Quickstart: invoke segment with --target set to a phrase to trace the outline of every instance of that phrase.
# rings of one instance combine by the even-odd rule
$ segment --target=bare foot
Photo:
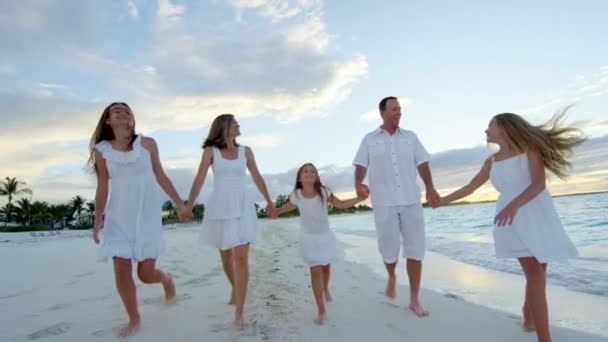
[[[238,330],[242,330],[246,329],[248,325],[245,320],[244,317],[240,316],[236,317],[235,316],[234,324],[237,329]]]
[[[395,299],[396,297],[396,276],[394,275],[390,276],[389,276],[386,289],[385,294],[389,299]]]
[[[172,276],[170,273],[165,273],[165,276],[163,281],[162,282],[163,287],[165,292],[165,299],[167,303],[170,303],[175,297],[176,292],[175,287]]]
[[[324,295],[326,302],[332,302],[333,299],[331,295],[328,290],[325,290],[324,293]]]
[[[136,320],[128,321],[130,322],[119,330],[118,335],[123,338],[130,336],[136,333],[140,328],[140,319]]]
[[[408,307],[411,311],[419,317],[425,317],[430,315],[430,313],[423,308],[419,303],[414,303],[416,304],[411,303]]]
[[[326,321],[326,316],[324,312],[322,313],[318,313],[317,318],[313,320],[314,323],[318,325],[323,325]]]
[[[523,331],[528,332],[533,332],[537,329],[535,329],[535,324],[530,312],[524,307],[523,306],[522,311],[523,315],[522,326]]]

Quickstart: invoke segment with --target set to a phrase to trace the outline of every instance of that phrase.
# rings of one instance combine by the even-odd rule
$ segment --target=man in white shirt
[[[413,132],[399,128],[401,113],[401,107],[396,97],[385,97],[379,104],[380,114],[384,123],[379,127],[365,136],[352,163],[355,167],[355,187],[358,196],[371,195],[379,250],[383,258],[388,274],[386,296],[393,300],[396,296],[396,277],[395,270],[399,255],[399,250],[403,245],[403,257],[407,259],[406,266],[410,287],[410,301],[409,308],[420,317],[428,316],[429,312],[424,309],[420,303],[419,298],[422,264],[425,248],[425,234],[423,210],[420,199],[421,192],[416,182],[417,172],[425,184],[427,201],[434,207],[438,206],[440,198],[433,185],[429,163],[430,156]],[[362,182],[369,170],[369,187]]]

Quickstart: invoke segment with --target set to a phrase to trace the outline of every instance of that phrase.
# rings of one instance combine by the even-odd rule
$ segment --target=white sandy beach
[[[390,341],[535,341],[535,335],[521,331],[517,316],[467,302],[455,296],[424,289],[421,300],[431,312],[431,317],[421,319],[406,311],[408,288],[400,284],[398,300],[388,304],[383,295],[385,279],[364,265],[340,260],[334,264],[330,284],[334,301],[328,305],[329,324],[320,327],[313,323],[315,308],[309,283],[308,267],[302,262],[297,245],[297,230],[281,220],[272,221],[262,220],[258,243],[250,251],[250,281],[246,309],[249,326],[245,331],[236,331],[232,326],[233,308],[226,304],[229,294],[228,284],[221,270],[217,251],[198,245],[198,227],[185,226],[165,231],[168,249],[159,262],[160,267],[173,273],[177,288],[177,301],[171,305],[164,304],[161,286],[138,284],[138,295],[143,323],[141,331],[127,340],[136,341]],[[32,240],[28,234],[0,234],[0,257],[3,263],[3,276],[0,285],[0,341],[117,341],[116,331],[127,318],[114,286],[111,263],[96,263],[96,248],[90,238],[90,232],[66,232],[58,237],[48,237]],[[608,341],[605,337],[557,327],[552,328],[554,341]],[[435,258],[427,262],[441,262]]]

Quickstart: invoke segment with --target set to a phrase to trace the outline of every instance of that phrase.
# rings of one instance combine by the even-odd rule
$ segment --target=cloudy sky
[[[489,151],[484,142],[484,130],[493,114],[508,111],[520,113],[534,123],[541,123],[566,105],[575,104],[567,120],[585,130],[590,139],[576,154],[574,175],[567,183],[551,178],[553,193],[608,190],[608,47],[605,43],[607,1],[519,0],[499,3],[484,1],[384,1],[381,6],[371,1],[269,0],[149,0],[78,1],[10,0],[0,2],[0,172],[0,177],[18,177],[34,191],[34,199],[60,203],[78,194],[90,200],[94,198],[95,178],[84,170],[88,141],[104,107],[112,101],[126,101],[133,108],[139,131],[157,139],[165,169],[185,197],[201,154],[200,146],[214,117],[225,112],[235,113],[241,124],[241,142],[252,147],[273,196],[290,191],[296,167],[310,160],[320,168],[322,180],[338,192],[348,192],[352,185],[352,159],[363,135],[380,124],[377,102],[386,95],[398,96],[404,108],[402,127],[414,130],[433,156],[432,167],[438,188],[447,191],[470,180]],[[490,187],[482,189],[477,198],[493,197]]]

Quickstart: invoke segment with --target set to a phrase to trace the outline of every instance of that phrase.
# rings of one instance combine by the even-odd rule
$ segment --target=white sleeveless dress
[[[290,202],[298,207],[300,214],[300,249],[302,257],[310,267],[322,265],[327,265],[335,261],[337,252],[335,235],[329,225],[327,201],[332,192],[322,190],[323,203],[318,195],[313,198],[305,198],[299,189],[290,195]]]
[[[114,150],[109,141],[102,141],[94,146],[101,154],[105,160],[109,178],[109,192],[104,214],[104,223],[102,231],[102,243],[98,257],[99,261],[104,261],[112,257],[118,257],[140,261],[147,259],[156,259],[164,249],[165,245],[162,235],[162,223],[161,212],[164,197],[154,175],[150,153],[141,144],[143,136],[139,135],[134,141],[132,150],[126,152]]]
[[[246,183],[247,177],[246,171],[247,165],[245,146],[238,146],[238,159],[231,160],[223,158],[219,150],[213,146],[213,158],[212,167],[214,178],[214,185],[212,193],[205,203],[205,210],[202,225],[201,242],[221,250],[225,250],[248,243],[255,243],[258,229],[257,216],[253,194],[249,190]]]
[[[576,257],[578,253],[575,247],[567,235],[558,216],[549,192],[545,189],[527,203],[518,209],[511,225],[506,225],[501,227],[495,226],[493,230],[496,258],[514,258],[534,256],[541,263],[551,262]],[[490,181],[500,194],[496,203],[496,215],[526,188],[531,184],[531,179],[527,154],[523,153],[505,160],[493,161],[490,174]]]

